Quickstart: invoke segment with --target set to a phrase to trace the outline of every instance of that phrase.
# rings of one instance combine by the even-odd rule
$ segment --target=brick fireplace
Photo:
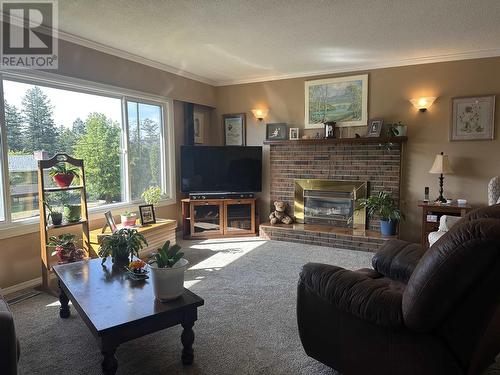
[[[395,199],[399,199],[401,176],[402,150],[406,137],[394,138],[364,138],[321,140],[306,140],[270,142],[270,203],[280,200],[288,203],[290,213],[298,219],[295,224],[288,226],[283,225],[273,226],[265,223],[260,226],[260,234],[265,238],[361,250],[376,251],[387,239],[380,236],[378,220],[368,220],[362,225],[355,216],[354,226],[347,224],[346,217],[351,214],[351,202],[364,194],[372,195],[382,191],[390,192]],[[319,184],[328,185],[326,189],[308,189]],[[307,201],[311,202],[307,207]]]

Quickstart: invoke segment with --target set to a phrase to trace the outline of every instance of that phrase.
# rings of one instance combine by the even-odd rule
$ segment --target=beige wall
[[[198,108],[202,110],[212,112],[208,106],[215,106],[215,87],[150,67],[67,42],[61,41],[59,49],[60,54],[58,74],[91,81],[168,97],[174,99],[174,112],[176,159],[177,164],[180,145],[184,142],[184,114],[182,100],[203,105]],[[4,288],[41,277],[40,249],[39,232],[0,240],[0,288]],[[177,204],[158,208],[157,217],[176,219],[181,215]],[[90,222],[93,229],[103,225],[104,219]],[[211,113],[205,117],[208,119],[207,128],[210,127]],[[205,132],[210,135],[208,128]],[[178,193],[177,200],[181,199]],[[177,181],[177,192],[179,185]]]
[[[467,198],[474,206],[487,204],[487,183],[492,176],[500,175],[500,141],[497,135],[495,141],[448,142],[451,97],[490,94],[500,94],[500,58],[481,59],[372,70],[367,72],[369,76],[369,117],[383,117],[386,123],[400,120],[408,125],[408,142],[405,146],[405,159],[403,165],[402,207],[408,218],[402,225],[402,238],[418,242],[420,234],[420,212],[416,206],[417,200],[422,198],[425,185],[431,188],[431,197],[436,197],[438,190],[438,177],[428,173],[436,153],[442,152],[449,153],[455,175],[445,177],[445,196],[449,198]],[[216,92],[217,100],[216,121],[220,124],[222,114],[243,112],[247,113],[247,145],[261,145],[265,137],[265,122],[287,122],[290,126],[304,128],[304,81],[317,78],[334,77],[339,75],[301,78],[219,87]],[[264,177],[261,209],[264,217],[268,212],[269,202],[268,147],[264,146]],[[438,96],[437,102],[425,113],[417,112],[408,99],[421,96]],[[269,116],[261,125],[254,119],[250,109],[267,106],[270,110]],[[218,133],[215,142],[222,143],[222,126],[217,126]],[[354,128],[346,132],[365,134],[366,128]],[[497,105],[495,123],[499,122],[500,105]]]

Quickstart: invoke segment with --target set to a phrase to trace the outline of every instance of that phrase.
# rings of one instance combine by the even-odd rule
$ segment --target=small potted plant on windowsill
[[[59,263],[67,263],[76,261],[84,259],[86,253],[81,249],[77,249],[74,241],[76,236],[72,234],[67,233],[56,236],[50,236],[48,246],[56,247],[52,253],[52,256],[57,255]]]
[[[65,188],[70,186],[74,178],[79,176],[78,169],[74,167],[68,166],[64,163],[60,163],[55,165],[55,166],[51,168],[49,173],[56,185],[62,188]]]
[[[397,225],[404,217],[396,203],[389,193],[381,191],[376,195],[366,198],[356,199],[356,211],[365,207],[370,218],[376,215],[380,218],[380,226],[381,234],[385,236],[390,236],[396,234]]]
[[[151,273],[155,297],[162,302],[165,302],[177,298],[183,294],[184,290],[184,273],[189,263],[184,257],[184,253],[180,252],[181,248],[178,244],[170,246],[170,241],[166,241],[162,248],[158,249],[156,253],[151,254],[149,262]]]
[[[135,226],[137,218],[137,214],[133,212],[127,211],[120,215],[122,227],[131,227]]]
[[[148,245],[148,244],[144,236],[135,229],[123,228],[104,238],[99,250],[99,256],[102,257],[102,264],[104,264],[108,256],[111,256],[113,264],[125,265],[134,260],[134,256],[139,257],[139,251]]]

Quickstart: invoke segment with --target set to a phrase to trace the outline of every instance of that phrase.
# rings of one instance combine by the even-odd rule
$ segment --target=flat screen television
[[[185,193],[216,192],[260,192],[262,183],[262,147],[258,146],[181,146],[181,191]]]

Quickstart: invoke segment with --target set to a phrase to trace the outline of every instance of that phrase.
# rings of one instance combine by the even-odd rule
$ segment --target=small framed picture
[[[224,140],[224,145],[246,146],[246,116],[244,112],[239,114],[225,114],[222,116],[223,120]]]
[[[328,121],[324,123],[325,138],[328,139],[335,138],[334,132],[336,123],[335,121]]]
[[[193,116],[194,118],[194,143],[197,144],[203,144],[204,142],[204,138],[205,116],[203,112],[201,112],[195,111]]]
[[[383,124],[383,119],[379,118],[375,118],[377,119],[371,119],[369,122],[367,137],[380,137],[381,132]]]
[[[494,140],[495,97],[495,95],[486,95],[488,96],[462,97],[452,98],[452,122],[450,132],[450,141],[485,140]]]
[[[156,223],[155,213],[154,210],[153,205],[140,205],[139,208],[140,213],[141,225],[145,225],[152,224]]]
[[[288,127],[286,123],[269,123],[267,124],[266,125],[266,140],[287,140],[288,138]]]
[[[102,232],[104,233],[105,229],[109,226],[110,229],[113,234],[117,229],[117,227],[113,217],[111,211],[106,211],[104,214],[104,215],[106,219],[106,224],[104,227]]]
[[[292,140],[298,140],[299,138],[299,128],[290,128],[289,131],[289,139]]]

